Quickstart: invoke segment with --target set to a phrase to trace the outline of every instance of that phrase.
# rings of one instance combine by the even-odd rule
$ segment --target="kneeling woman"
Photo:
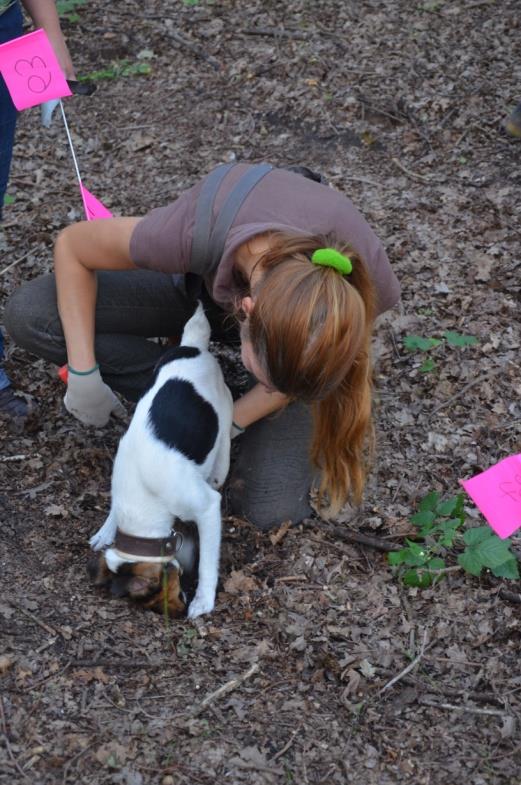
[[[166,207],[155,208],[143,218],[127,217],[73,224],[60,233],[55,248],[55,275],[38,277],[15,292],[6,309],[6,326],[16,341],[30,351],[58,365],[68,362],[69,378],[65,402],[68,411],[84,423],[100,427],[123,410],[112,389],[135,401],[150,384],[154,367],[165,348],[147,338],[180,335],[197,295],[204,300],[216,340],[238,340],[232,313],[238,317],[242,362],[257,382],[234,403],[234,435],[239,434],[237,459],[229,480],[229,512],[249,519],[263,530],[290,518],[295,523],[310,513],[308,493],[315,477],[323,494],[337,507],[350,497],[360,500],[365,478],[364,444],[371,431],[371,379],[370,342],[374,317],[396,304],[400,288],[379,239],[349,199],[335,190],[302,174],[261,164],[221,165]]]

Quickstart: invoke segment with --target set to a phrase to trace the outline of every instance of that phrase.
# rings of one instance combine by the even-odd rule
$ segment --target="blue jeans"
[[[15,107],[2,77],[0,75],[0,219],[8,180],[12,156],[17,115]],[[0,45],[23,34],[21,8],[17,2],[0,16]]]
[[[13,149],[17,112],[2,77],[0,75],[0,220],[2,216],[2,210],[9,174]],[[0,16],[0,45],[23,34],[21,7],[16,3]],[[0,330],[0,391],[9,386],[10,382],[3,368],[3,337]]]
[[[3,364],[2,363],[4,354],[3,353],[3,335],[0,329],[0,391],[4,389],[10,385],[10,381],[5,372],[3,368]]]

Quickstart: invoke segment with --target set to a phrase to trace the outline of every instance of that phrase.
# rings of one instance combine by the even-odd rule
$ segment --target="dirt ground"
[[[403,589],[379,550],[347,542],[342,530],[400,543],[419,498],[432,490],[454,496],[459,482],[520,448],[519,312],[521,144],[502,135],[501,120],[521,97],[519,6],[515,0],[411,2],[404,0],[288,0],[284,3],[195,0],[110,3],[88,0],[64,26],[79,75],[106,68],[114,61],[150,64],[151,72],[102,80],[94,97],[67,99],[66,110],[85,183],[115,214],[140,214],[173,198],[217,162],[235,160],[304,163],[320,170],[358,205],[383,240],[403,288],[402,304],[382,320],[375,334],[377,454],[364,505],[332,522],[314,517],[275,542],[243,521],[225,519],[220,591],[215,613],[196,622],[170,622],[97,592],[86,577],[87,540],[104,519],[109,503],[111,463],[123,424],[90,431],[63,414],[57,370],[8,343],[8,369],[18,387],[37,401],[38,414],[28,430],[16,435],[4,423],[0,458],[1,572],[0,782],[161,784],[238,783],[473,785],[517,785],[520,781],[520,605],[505,600],[500,589],[518,590],[515,584],[453,572],[435,588]],[[48,132],[39,128],[37,109],[21,115],[5,220],[0,236],[0,302],[21,283],[51,268],[51,244],[59,229],[82,216],[79,195],[60,117]],[[440,336],[447,328],[479,337],[475,347],[437,349],[435,372],[420,373],[421,358],[403,349],[404,335]],[[469,522],[483,523],[469,503]]]

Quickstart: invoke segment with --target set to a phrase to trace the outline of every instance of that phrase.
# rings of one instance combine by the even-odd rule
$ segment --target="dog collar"
[[[182,546],[183,537],[181,533],[174,531],[166,538],[152,538],[140,537],[127,534],[117,529],[113,548],[121,558],[128,558],[131,560],[141,559],[145,561],[162,562],[167,562],[171,561]]]

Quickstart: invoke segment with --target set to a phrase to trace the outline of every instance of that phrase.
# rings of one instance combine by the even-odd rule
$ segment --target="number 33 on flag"
[[[72,94],[49,40],[44,30],[40,29],[34,32],[12,40],[0,46],[0,70],[16,108],[20,111],[40,104],[51,99],[61,98]]]

